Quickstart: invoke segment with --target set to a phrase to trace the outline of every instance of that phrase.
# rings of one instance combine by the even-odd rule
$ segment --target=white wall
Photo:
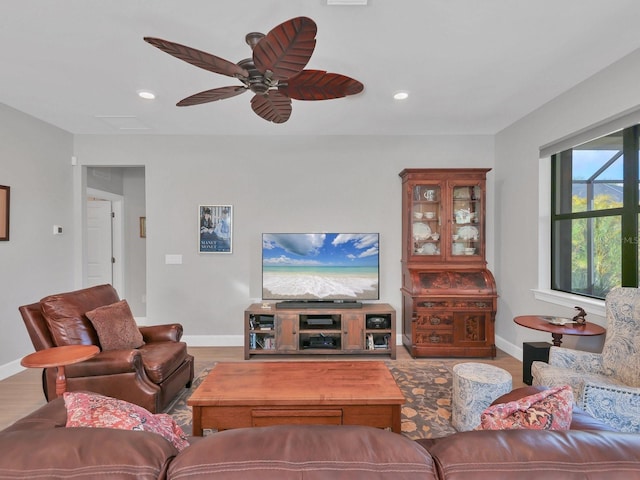
[[[146,136],[76,136],[75,154],[82,165],[144,165],[146,174],[147,236],[147,323],[181,322],[190,341],[211,344],[238,343],[242,335],[243,310],[252,302],[260,298],[261,266],[261,233],[271,231],[303,232],[308,231],[372,231],[381,233],[381,301],[389,303],[400,312],[401,202],[401,183],[398,173],[405,167],[493,167],[494,148],[492,136],[380,137],[319,136],[315,137],[248,137],[240,136],[218,137]],[[200,204],[233,204],[233,254],[198,254],[198,208]],[[165,265],[166,254],[183,255],[183,265]],[[493,211],[493,172],[489,173],[488,211]],[[492,214],[487,222],[489,243],[494,243]],[[493,261],[493,250],[489,247],[489,263]]]
[[[146,317],[146,239],[140,237],[140,217],[146,216],[145,169],[141,168],[125,168],[123,181],[124,193],[125,248],[124,256],[125,268],[125,291],[121,296],[126,299],[136,317]]]
[[[73,196],[73,168],[70,163],[73,152],[73,137],[68,133],[0,104],[0,184],[11,186],[10,241],[0,243],[0,332],[0,377],[7,371],[11,372],[18,367],[16,359],[34,351],[18,311],[18,306],[36,301],[48,294],[74,289],[73,262],[74,251]],[[53,224],[63,226],[63,234],[53,236]]]
[[[549,335],[528,330],[513,323],[513,316],[529,314],[543,314],[573,316],[574,312],[571,308],[561,307],[534,299],[532,290],[538,287],[538,274],[539,250],[538,246],[539,216],[546,213],[539,211],[539,191],[538,173],[541,162],[539,158],[539,147],[632,109],[639,108],[638,83],[640,76],[640,50],[638,50],[507,128],[496,136],[496,174],[495,181],[497,258],[495,271],[500,297],[496,328],[502,338],[520,348],[523,341],[550,341]],[[566,345],[597,351],[604,337],[588,338],[565,337]],[[590,314],[587,319],[604,325],[604,319]],[[543,216],[541,225],[548,225],[548,218]]]

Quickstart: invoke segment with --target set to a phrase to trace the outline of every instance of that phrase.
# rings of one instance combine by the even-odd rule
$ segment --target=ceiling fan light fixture
[[[393,98],[396,100],[405,100],[409,97],[409,93],[405,91],[399,91],[395,93],[394,92]]]
[[[252,56],[237,63],[233,63],[220,57],[180,44],[154,37],[143,37],[144,41],[172,56],[205,70],[237,79],[243,85],[220,87],[211,89],[194,94],[179,101],[176,107],[191,106],[231,98],[249,90],[254,93],[251,103],[252,110],[263,119],[276,123],[283,123],[290,119],[292,100],[325,100],[344,97],[361,93],[364,87],[362,83],[345,75],[318,70],[305,69],[316,45],[317,26],[313,20],[307,17],[295,17],[276,26],[265,35],[253,32],[246,35],[246,41],[252,49]]]
[[[148,100],[152,100],[156,98],[156,96],[153,92],[146,90],[139,90],[137,93],[139,97]]]

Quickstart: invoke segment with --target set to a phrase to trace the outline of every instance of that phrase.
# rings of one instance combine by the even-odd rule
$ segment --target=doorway
[[[102,283],[111,283],[122,299],[126,299],[135,317],[142,322],[146,317],[146,233],[142,227],[146,225],[145,167],[141,166],[111,167],[102,167],[85,166],[85,170],[82,193],[82,251],[81,278],[84,287]]]
[[[124,200],[122,196],[87,187],[86,226],[86,245],[87,249],[85,275],[83,282],[85,287],[109,283],[119,292],[125,292],[124,278],[123,231],[123,204]]]

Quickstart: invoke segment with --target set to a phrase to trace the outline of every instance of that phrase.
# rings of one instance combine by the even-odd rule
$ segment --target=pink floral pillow
[[[161,435],[175,446],[179,451],[189,446],[183,431],[168,414],[153,414],[141,407],[118,399],[88,392],[64,392],[64,399],[67,412],[67,418],[66,427],[78,427],[109,428],[138,431],[147,431]]]
[[[542,430],[568,430],[572,421],[573,403],[573,394],[570,386],[566,385],[545,390],[533,395],[524,397],[516,401],[490,406],[481,414],[481,423],[475,430],[537,429]]]

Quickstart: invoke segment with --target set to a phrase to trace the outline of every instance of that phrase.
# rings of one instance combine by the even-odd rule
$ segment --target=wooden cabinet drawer
[[[420,331],[414,331],[415,337],[415,344],[430,345],[449,345],[454,343],[453,331],[440,330]]]
[[[415,303],[415,307],[417,310],[424,309],[447,309],[451,308],[450,301],[446,300],[430,299],[418,299]]]
[[[418,311],[422,309],[429,310],[437,309],[442,310],[476,310],[491,311],[493,308],[493,299],[419,299],[415,302],[415,306]]]
[[[442,312],[423,313],[419,312],[415,322],[415,328],[420,329],[420,330],[437,328],[439,329],[453,326],[453,316],[449,314]]]
[[[470,299],[472,300],[458,301],[452,308],[461,309],[491,311],[493,308],[493,301],[490,299],[485,300],[479,299]]]
[[[253,427],[259,427],[275,425],[296,424],[337,425],[341,425],[343,420],[343,414],[341,409],[330,409],[323,410],[310,408],[274,409],[268,409],[259,408],[251,410],[252,424]]]

